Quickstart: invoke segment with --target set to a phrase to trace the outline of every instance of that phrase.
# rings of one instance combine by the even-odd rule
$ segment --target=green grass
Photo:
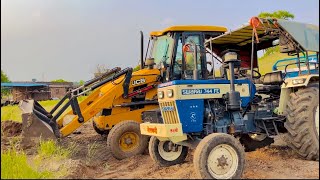
[[[12,120],[16,121],[21,122],[22,119],[21,115],[21,111],[17,105],[12,105],[14,106],[9,105],[7,106],[1,107],[1,121],[10,120]]]
[[[52,172],[47,171],[39,172],[37,171],[27,163],[27,156],[22,152],[18,152],[14,150],[6,150],[8,151],[1,152],[1,179],[35,179],[52,178],[54,177]]]
[[[46,141],[40,141],[40,143],[38,149],[38,155],[41,157],[46,158],[51,157],[60,159],[61,158],[66,158],[70,157],[70,156],[76,147],[74,146],[76,145],[72,145],[67,148],[64,148],[60,146],[58,146],[54,140],[50,140]]]
[[[67,172],[66,168],[62,165],[57,172],[52,172],[46,168],[53,162],[63,160],[71,156],[74,151],[76,146],[72,144],[65,148],[57,145],[55,141],[51,140],[47,141],[40,141],[37,151],[37,156],[32,159],[30,164],[28,163],[28,159],[25,153],[17,148],[15,137],[10,142],[10,150],[1,151],[1,179],[33,179],[52,178],[56,178],[63,177]],[[21,122],[21,111],[17,105],[9,105],[1,108],[1,121],[10,120]],[[47,110],[50,110],[57,104],[59,100],[49,100],[47,101],[42,101],[38,102]],[[87,97],[78,97],[79,102],[83,101]]]
[[[259,70],[262,76],[268,72],[272,72],[272,67],[276,62],[277,61],[281,59],[288,58],[293,58],[296,56],[288,56],[287,54],[283,53],[276,52],[272,54],[259,58],[258,62],[259,68]]]
[[[10,120],[21,122],[22,120],[22,113],[18,105],[10,105],[2,107],[1,108],[1,121]],[[40,104],[48,111],[49,111],[60,101],[58,100],[48,100],[46,101],[39,101]],[[81,96],[79,97],[78,98],[79,103],[80,102],[86,98],[86,96]],[[70,106],[65,112],[65,113],[72,108]]]
[[[57,178],[62,177],[67,174],[68,171],[66,167],[62,164],[58,171],[52,172],[50,170],[50,164],[54,163],[58,163],[65,159],[69,158],[75,150],[75,145],[71,145],[67,148],[64,148],[56,144],[52,139],[48,141],[41,141],[37,149],[37,156],[33,157],[29,161],[31,164],[28,163],[28,159],[25,153],[14,146],[14,142],[10,143],[12,147],[7,150],[1,152],[1,179],[29,179],[52,178]]]
[[[86,164],[88,164],[95,158],[97,153],[97,148],[98,150],[99,146],[96,142],[95,140],[94,142],[89,144],[87,147],[88,151],[86,157]]]

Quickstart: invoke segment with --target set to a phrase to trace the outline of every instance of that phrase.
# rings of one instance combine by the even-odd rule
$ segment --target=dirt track
[[[134,178],[155,179],[171,178],[178,179],[192,179],[196,178],[193,167],[192,158],[193,152],[189,153],[185,163],[169,167],[159,167],[152,161],[147,152],[145,154],[122,160],[121,161],[117,160],[111,156],[106,147],[106,138],[99,135],[93,130],[91,122],[88,122],[79,129],[80,134],[73,134],[62,140],[61,144],[68,146],[72,144],[76,144],[75,154],[73,154],[71,158],[59,164],[50,165],[57,169],[62,165],[68,166],[69,174],[64,178],[126,178],[130,179]],[[243,175],[243,179],[319,179],[319,162],[302,160],[298,157],[278,138],[274,144],[269,147],[263,148],[254,152],[246,153],[246,160],[245,171]]]
[[[65,141],[72,142],[76,142],[82,146],[82,148],[74,158],[80,160],[86,153],[88,144],[94,142],[99,145],[97,152],[91,163],[87,166],[79,165],[79,169],[86,171],[81,174],[77,173],[69,176],[71,178],[148,178],[152,179],[157,178],[181,178],[191,179],[195,178],[192,160],[193,151],[190,153],[184,164],[177,165],[170,167],[159,167],[153,163],[147,152],[145,154],[122,160],[121,161],[117,160],[111,156],[106,148],[105,138],[95,133],[90,122],[81,127],[79,130],[82,134],[73,134]],[[257,151],[246,153],[246,166],[243,178],[248,179],[258,178],[265,179],[277,179],[275,178],[292,179],[319,178],[319,162],[302,160],[294,154],[294,152],[290,149],[279,139],[270,147],[261,149]]]

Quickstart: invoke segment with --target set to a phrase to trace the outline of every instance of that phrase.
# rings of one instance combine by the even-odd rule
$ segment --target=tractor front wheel
[[[171,141],[160,141],[157,137],[153,136],[150,138],[149,145],[149,153],[151,157],[151,159],[159,165],[164,167],[182,163],[185,159],[188,153],[188,147],[180,145],[173,144]]]
[[[242,175],[244,169],[245,159],[245,154],[244,149],[239,140],[232,136],[228,134],[218,133],[214,133],[205,137],[198,145],[194,153],[194,157],[193,161],[196,173],[199,178],[206,179],[240,179]]]
[[[140,132],[140,124],[137,122],[129,120],[125,121],[123,121],[115,125],[110,131],[107,138],[107,146],[110,150],[112,155],[117,159],[121,160],[138,154],[142,154],[146,149],[148,145],[148,136],[142,135]]]
[[[290,99],[287,105],[286,111],[287,113],[287,119],[284,125],[288,132],[285,137],[289,146],[294,150],[302,157],[308,160],[319,160],[319,98],[319,84],[315,83],[305,88],[301,88],[296,92],[290,94]]]

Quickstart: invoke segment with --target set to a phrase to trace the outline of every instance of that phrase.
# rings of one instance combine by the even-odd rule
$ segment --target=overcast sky
[[[49,81],[61,78],[70,81],[88,80],[93,77],[93,73],[97,64],[103,64],[110,68],[117,66],[124,68],[129,66],[134,67],[139,63],[140,41],[140,29],[144,32],[146,40],[150,31],[160,30],[172,25],[190,25],[194,24],[205,25],[220,25],[232,30],[247,22],[252,17],[263,11],[272,12],[278,10],[286,10],[294,14],[297,21],[319,25],[319,0],[283,0],[279,1],[247,0],[204,0],[198,1],[192,0],[74,0],[1,0],[1,68],[9,77],[11,81],[30,81],[34,78],[40,81]]]

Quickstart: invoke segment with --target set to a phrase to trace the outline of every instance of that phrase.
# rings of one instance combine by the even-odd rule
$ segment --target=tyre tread
[[[290,94],[290,99],[287,105],[286,111],[287,115],[287,119],[284,125],[288,132],[286,135],[287,142],[289,147],[296,151],[300,156],[308,160],[319,160],[319,141],[315,139],[313,133],[317,133],[312,131],[309,127],[313,120],[313,112],[313,108],[309,107],[318,99],[319,91],[319,84],[314,84],[311,86],[306,88],[300,89],[296,92]],[[318,103],[319,106],[319,100]]]

